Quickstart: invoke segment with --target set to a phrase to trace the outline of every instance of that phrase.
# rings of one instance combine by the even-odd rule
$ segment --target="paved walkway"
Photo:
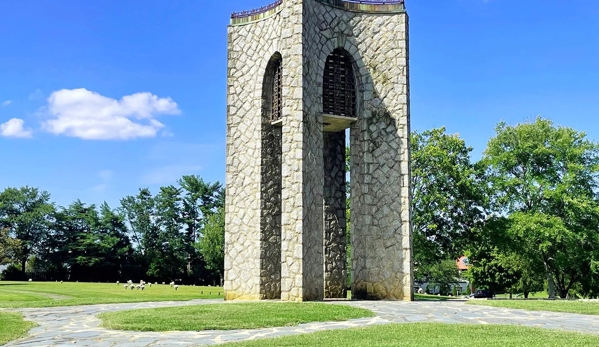
[[[292,327],[271,328],[251,330],[187,332],[133,332],[108,330],[99,327],[100,321],[95,315],[104,312],[131,309],[194,305],[199,304],[222,304],[222,300],[197,300],[185,302],[168,302],[113,304],[86,306],[27,309],[14,310],[23,313],[26,319],[36,322],[39,326],[31,330],[28,337],[8,344],[5,346],[90,346],[99,347],[118,346],[122,347],[163,346],[192,346],[211,345],[219,343],[314,332],[324,330],[393,323],[429,322],[475,324],[510,324],[599,334],[599,316],[517,310],[468,305],[463,302],[435,302],[431,301],[409,302],[333,302],[329,304],[341,304],[370,309],[376,313],[376,317],[352,320],[343,322],[310,323]]]

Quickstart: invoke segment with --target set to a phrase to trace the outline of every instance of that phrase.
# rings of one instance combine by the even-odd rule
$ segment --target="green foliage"
[[[492,202],[497,213],[509,216],[505,231],[508,241],[498,252],[519,252],[530,262],[530,273],[544,272],[551,285],[555,284],[561,297],[565,298],[572,288],[587,281],[584,277],[593,277],[599,275],[599,269],[595,265],[599,259],[599,206],[597,193],[599,189],[599,145],[586,139],[586,134],[564,127],[556,127],[548,120],[538,118],[533,122],[512,126],[501,123],[497,126],[495,138],[491,139],[481,162],[486,168],[492,195]],[[584,295],[592,294],[589,287]],[[541,263],[543,270],[539,270]]]
[[[99,316],[103,321],[102,325],[106,328],[111,329],[141,331],[182,331],[221,330],[254,329],[263,328],[289,326],[312,322],[341,321],[351,319],[375,316],[370,310],[342,305],[333,305],[318,303],[236,303],[224,305],[200,305],[192,306],[134,310],[104,313]]]
[[[459,272],[454,259],[445,259],[436,263],[423,265],[419,266],[417,273],[418,280],[424,282],[428,282],[430,287],[438,287],[440,292],[442,295],[451,294],[451,285],[457,284],[459,277]]]
[[[8,264],[14,262],[18,262],[21,258],[21,241],[15,237],[11,236],[8,228],[0,228],[0,265]]]
[[[202,235],[197,245],[201,254],[203,255],[207,268],[218,272],[221,276],[224,275],[224,254],[225,232],[225,218],[224,207],[220,207],[214,214],[209,215],[202,230]]]
[[[18,266],[14,265],[15,264],[11,264],[7,266],[7,268],[3,270],[0,277],[4,280],[25,280],[25,275]]]
[[[446,134],[444,127],[419,133],[414,131],[411,136],[412,196],[412,217],[414,260],[420,268],[426,268],[445,259],[456,259],[462,256],[473,232],[482,222],[484,215],[485,197],[480,173],[476,166],[471,163],[470,154],[472,150],[459,136]]]
[[[50,216],[54,210],[54,206],[50,202],[50,194],[31,187],[23,187],[19,189],[15,188],[8,188],[0,193],[0,229],[8,229],[10,234],[19,240],[19,245],[20,249],[18,253],[20,257],[18,260],[21,266],[21,272],[25,271],[27,258],[37,253],[51,224]]]
[[[57,279],[69,279],[105,281],[119,278],[119,272],[125,264],[132,250],[124,221],[124,216],[110,208],[107,204],[103,204],[98,211],[95,205],[87,205],[78,200],[67,207],[61,207],[54,214],[54,220],[53,227],[49,232],[39,259],[36,263],[36,270],[54,274]]]

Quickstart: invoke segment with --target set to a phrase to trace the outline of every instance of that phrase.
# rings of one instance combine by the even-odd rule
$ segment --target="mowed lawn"
[[[62,283],[52,282],[16,282],[0,281],[0,308],[17,308],[85,305],[111,303],[142,302],[155,301],[182,301],[194,299],[208,299],[223,298],[223,292],[221,287],[180,286],[177,291],[169,285],[158,285],[146,286],[145,290],[132,290],[123,288],[124,284],[92,283],[80,283],[66,282]]]
[[[522,309],[536,311],[545,311],[594,315],[599,315],[599,303],[595,302],[587,302],[568,300],[531,300],[518,299],[514,300],[469,300],[467,304],[487,306],[502,308]]]
[[[34,322],[24,321],[21,314],[17,313],[7,312],[0,312],[0,346],[10,341],[21,337],[25,335],[29,329],[35,326]]]
[[[335,305],[319,303],[299,303],[281,302],[273,303],[257,302],[255,303],[231,303],[196,305],[192,306],[149,309],[143,309],[104,313],[98,316],[102,319],[104,328],[137,331],[190,331],[252,329],[272,327],[294,326],[302,323],[330,321],[342,321],[356,318],[371,317],[375,314],[369,310],[342,305]]]
[[[339,347],[393,347],[397,346],[422,347],[537,347],[582,347],[599,346],[599,336],[587,334],[582,334],[505,325],[468,325],[425,323],[412,323],[408,324],[400,324],[380,325],[363,328],[359,328],[325,331],[309,334],[304,334],[272,339],[261,339],[248,342],[224,344],[219,346],[228,347],[261,347],[266,346],[289,347],[311,347],[316,346]]]

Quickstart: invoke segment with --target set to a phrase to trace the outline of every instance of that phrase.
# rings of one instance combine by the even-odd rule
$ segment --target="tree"
[[[224,190],[220,182],[212,183],[205,182],[200,176],[194,175],[187,175],[178,180],[178,182],[182,189],[183,196],[182,203],[182,217],[186,232],[186,250],[189,255],[187,265],[186,272],[190,276],[194,268],[200,261],[201,254],[199,254],[194,246],[198,240],[198,231],[203,229],[208,218],[224,205]]]
[[[207,219],[202,230],[202,234],[198,243],[197,246],[206,261],[206,267],[211,270],[217,271],[221,278],[224,273],[224,248],[225,226],[225,218],[224,207],[220,207],[216,213],[210,215]]]
[[[411,138],[412,192],[412,217],[414,261],[422,268],[435,264],[445,259],[458,259],[463,253],[473,230],[482,224],[484,217],[485,196],[479,170],[471,161],[470,154],[472,150],[459,136],[446,134],[444,127],[419,133],[413,132]]]
[[[445,259],[439,262],[423,264],[424,265],[419,265],[417,273],[418,281],[423,282],[427,282],[431,285],[438,286],[440,293],[445,294],[451,293],[451,285],[458,284],[459,272],[455,259]]]
[[[155,219],[158,233],[155,248],[149,261],[149,265],[147,274],[156,278],[164,278],[177,279],[182,278],[186,270],[186,266],[189,256],[185,235],[182,231],[184,225],[183,221],[181,204],[180,189],[172,186],[161,187],[155,199]]]
[[[54,209],[54,205],[50,203],[50,193],[26,186],[21,188],[8,188],[0,194],[0,229],[7,229],[20,241],[19,262],[21,266],[21,271],[25,273],[26,263],[30,256],[37,253],[45,235],[51,222],[50,218]]]
[[[105,254],[104,260],[105,266],[110,272],[111,276],[118,276],[115,278],[120,278],[125,270],[130,264],[132,257],[133,249],[129,238],[124,215],[117,210],[111,209],[106,202],[100,206],[99,226],[98,233],[103,250]]]
[[[155,222],[155,201],[151,193],[148,188],[142,188],[136,196],[127,196],[121,200],[120,212],[124,215],[134,246],[141,257],[147,260],[151,252],[155,249],[158,235],[158,228]]]
[[[496,136],[490,140],[481,162],[486,166],[492,193],[492,201],[497,213],[509,216],[510,222],[507,230],[513,244],[518,246],[523,255],[532,262],[541,263],[549,285],[550,298],[554,296],[552,288],[557,287],[561,297],[565,298],[573,287],[580,283],[584,276],[599,274],[599,269],[595,265],[599,259],[599,208],[597,191],[599,187],[599,145],[586,139],[586,134],[566,127],[555,127],[551,121],[539,117],[534,121],[511,127],[502,122],[496,127]]]
[[[20,261],[21,257],[20,253],[21,249],[21,241],[11,236],[8,228],[0,228],[0,265],[9,264],[18,261]]]
[[[65,277],[71,280],[104,281],[112,281],[120,278],[122,268],[131,252],[131,245],[126,233],[124,217],[113,210],[105,203],[101,205],[99,211],[95,205],[87,205],[77,200],[66,208],[62,207],[55,213],[53,226],[40,255],[40,262],[36,261],[36,267],[57,278]]]

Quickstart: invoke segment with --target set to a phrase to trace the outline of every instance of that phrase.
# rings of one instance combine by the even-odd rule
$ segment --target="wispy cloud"
[[[40,100],[44,99],[45,95],[44,94],[40,89],[37,89],[31,93],[30,94],[28,97],[29,100]]]
[[[98,172],[98,178],[99,176],[102,180],[106,181],[110,180],[113,176],[113,171],[111,170],[100,170],[102,171]]]
[[[2,101],[2,106],[5,107],[11,104],[12,102],[11,100],[7,100],[3,102]]]
[[[155,137],[157,133],[164,125],[155,118],[159,115],[172,115],[181,113],[176,102],[169,98],[162,98],[147,92],[124,96],[119,100],[109,98],[83,88],[70,90],[66,89],[53,92],[48,99],[48,104],[45,109],[50,119],[42,122],[42,128],[46,131],[56,135],[62,135],[89,140],[124,140],[147,137]]]
[[[90,189],[96,193],[103,193],[109,189],[110,187],[110,183],[113,177],[114,173],[112,170],[102,170],[97,173],[97,175],[101,182]]]
[[[157,185],[174,184],[176,180],[180,178],[184,175],[189,175],[196,174],[203,169],[200,165],[169,165],[167,166],[160,167],[153,170],[142,177],[142,184],[147,185]]]
[[[108,190],[109,186],[110,188],[109,184],[99,184],[92,187],[91,190],[96,193],[103,193]]]
[[[0,125],[0,136],[6,137],[19,138],[32,138],[32,130],[24,128],[24,120],[16,118],[13,118]]]

